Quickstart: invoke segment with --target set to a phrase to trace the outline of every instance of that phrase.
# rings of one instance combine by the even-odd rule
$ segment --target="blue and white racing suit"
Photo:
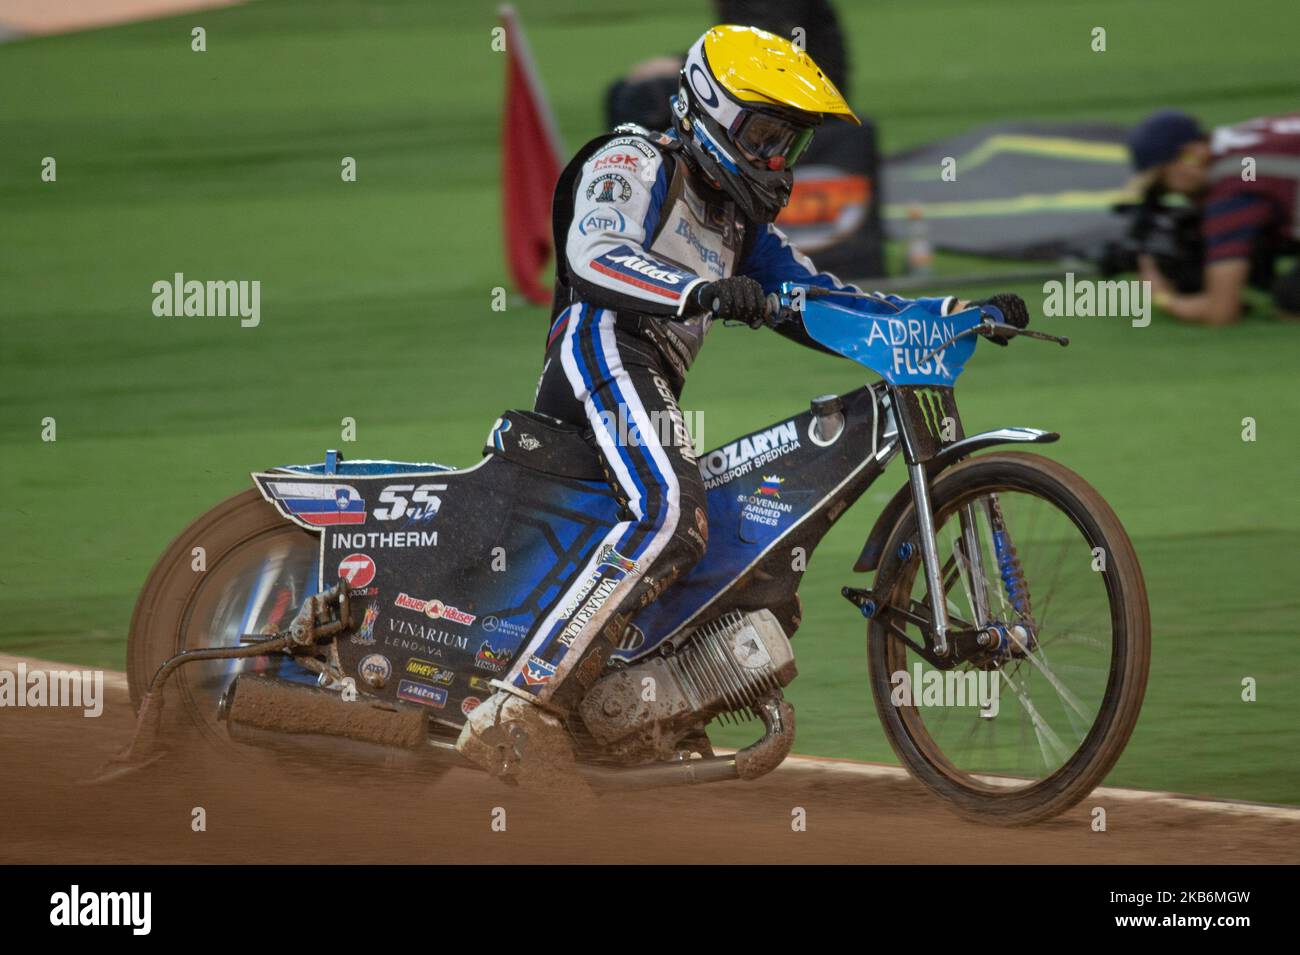
[[[787,280],[838,289],[849,288],[798,252],[775,225],[749,222],[726,196],[699,180],[670,135],[616,134],[587,145],[562,176],[556,197],[557,273],[556,301],[535,410],[592,430],[609,479],[626,505],[626,519],[612,528],[574,585],[552,605],[530,634],[528,648],[504,680],[513,689],[567,710],[599,673],[604,658],[637,610],[649,603],[702,557],[709,537],[704,485],[678,401],[687,371],[699,351],[711,320],[688,304],[693,290],[700,284],[735,275],[751,276],[770,292]],[[783,333],[814,345],[797,327]],[[881,300],[902,308],[908,300],[882,295]],[[575,689],[553,699],[561,684]],[[947,310],[949,301],[934,301],[933,306]]]

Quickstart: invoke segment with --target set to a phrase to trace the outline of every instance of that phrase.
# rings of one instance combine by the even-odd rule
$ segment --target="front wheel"
[[[909,508],[891,533],[873,587],[882,604],[867,628],[870,678],[876,708],[895,752],[912,773],[965,817],[994,824],[1028,823],[1054,816],[1078,802],[1102,781],[1123,751],[1139,715],[1149,667],[1150,623],[1146,589],[1134,549],[1114,512],[1091,486],[1064,466],[1037,455],[1007,451],[970,459],[939,475],[931,489],[944,599],[950,619],[950,653],[936,656],[930,626],[930,596],[921,562],[915,508]]]

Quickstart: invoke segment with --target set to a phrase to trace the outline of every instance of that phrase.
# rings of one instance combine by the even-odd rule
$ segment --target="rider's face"
[[[746,161],[756,168],[764,170],[779,170],[784,168],[784,157],[774,157],[769,160],[764,160],[746,150],[744,147],[737,144],[736,149]]]

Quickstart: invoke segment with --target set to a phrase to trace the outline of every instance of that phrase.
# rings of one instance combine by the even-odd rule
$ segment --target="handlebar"
[[[764,319],[766,324],[772,328],[790,321],[797,320],[797,313],[793,309],[783,306],[779,295],[775,293],[769,293],[766,297],[766,306]]]
[[[972,334],[978,334],[985,337],[999,336],[1010,337],[1023,336],[1038,340],[1053,341],[1064,347],[1070,343],[1068,337],[1056,336],[1026,328],[1024,329],[994,319],[989,313],[995,313],[1000,319],[1001,313],[995,308],[991,308],[986,311],[982,311],[983,319],[980,324],[954,336],[944,342],[922,360],[926,360],[946,348],[961,337]],[[775,293],[769,293],[766,298],[765,323],[773,327],[791,321],[798,320],[798,312],[790,307],[782,305],[780,296]]]
[[[951,336],[918,361],[925,363],[959,339],[968,335],[977,334],[990,339],[995,336],[1010,337],[1024,336],[1036,340],[1053,341],[1064,347],[1069,345],[1068,337],[1052,335],[996,321],[984,314],[983,320],[977,325]]]
[[[1070,344],[1068,337],[1053,335],[1012,325],[1001,320],[1003,316],[1001,310],[991,304],[981,307],[981,322],[950,337],[919,360],[927,362],[958,340],[969,335],[977,334],[987,338],[1000,337],[1006,339],[1023,336],[1042,341],[1052,341],[1064,347]],[[799,310],[783,304],[782,296],[775,293],[770,293],[766,296],[762,324],[774,328],[792,321],[800,321]],[[817,296],[868,297],[861,293],[824,289],[813,290],[809,287],[808,292]],[[707,308],[701,298],[699,305]]]

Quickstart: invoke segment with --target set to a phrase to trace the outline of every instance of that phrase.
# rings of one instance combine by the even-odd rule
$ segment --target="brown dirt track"
[[[955,818],[913,782],[841,772],[833,766],[784,768],[757,783],[737,783],[605,797],[594,810],[576,813],[538,802],[469,771],[453,771],[440,778],[291,772],[267,759],[233,765],[208,758],[172,756],[146,773],[93,787],[81,784],[129,740],[133,719],[123,690],[106,690],[108,701],[100,719],[85,719],[78,710],[2,709],[0,718],[0,860],[7,863],[318,862],[435,863],[531,862],[752,863],[810,862],[907,863],[1290,863],[1300,858],[1300,818],[1281,818],[1098,794],[1050,823],[1014,830],[978,827]],[[1109,832],[1091,832],[1089,808],[1107,807]],[[207,832],[191,832],[191,811],[199,805],[207,811]],[[807,832],[791,831],[791,810],[798,805],[807,811]],[[507,831],[492,832],[491,812],[498,805],[507,811]]]

